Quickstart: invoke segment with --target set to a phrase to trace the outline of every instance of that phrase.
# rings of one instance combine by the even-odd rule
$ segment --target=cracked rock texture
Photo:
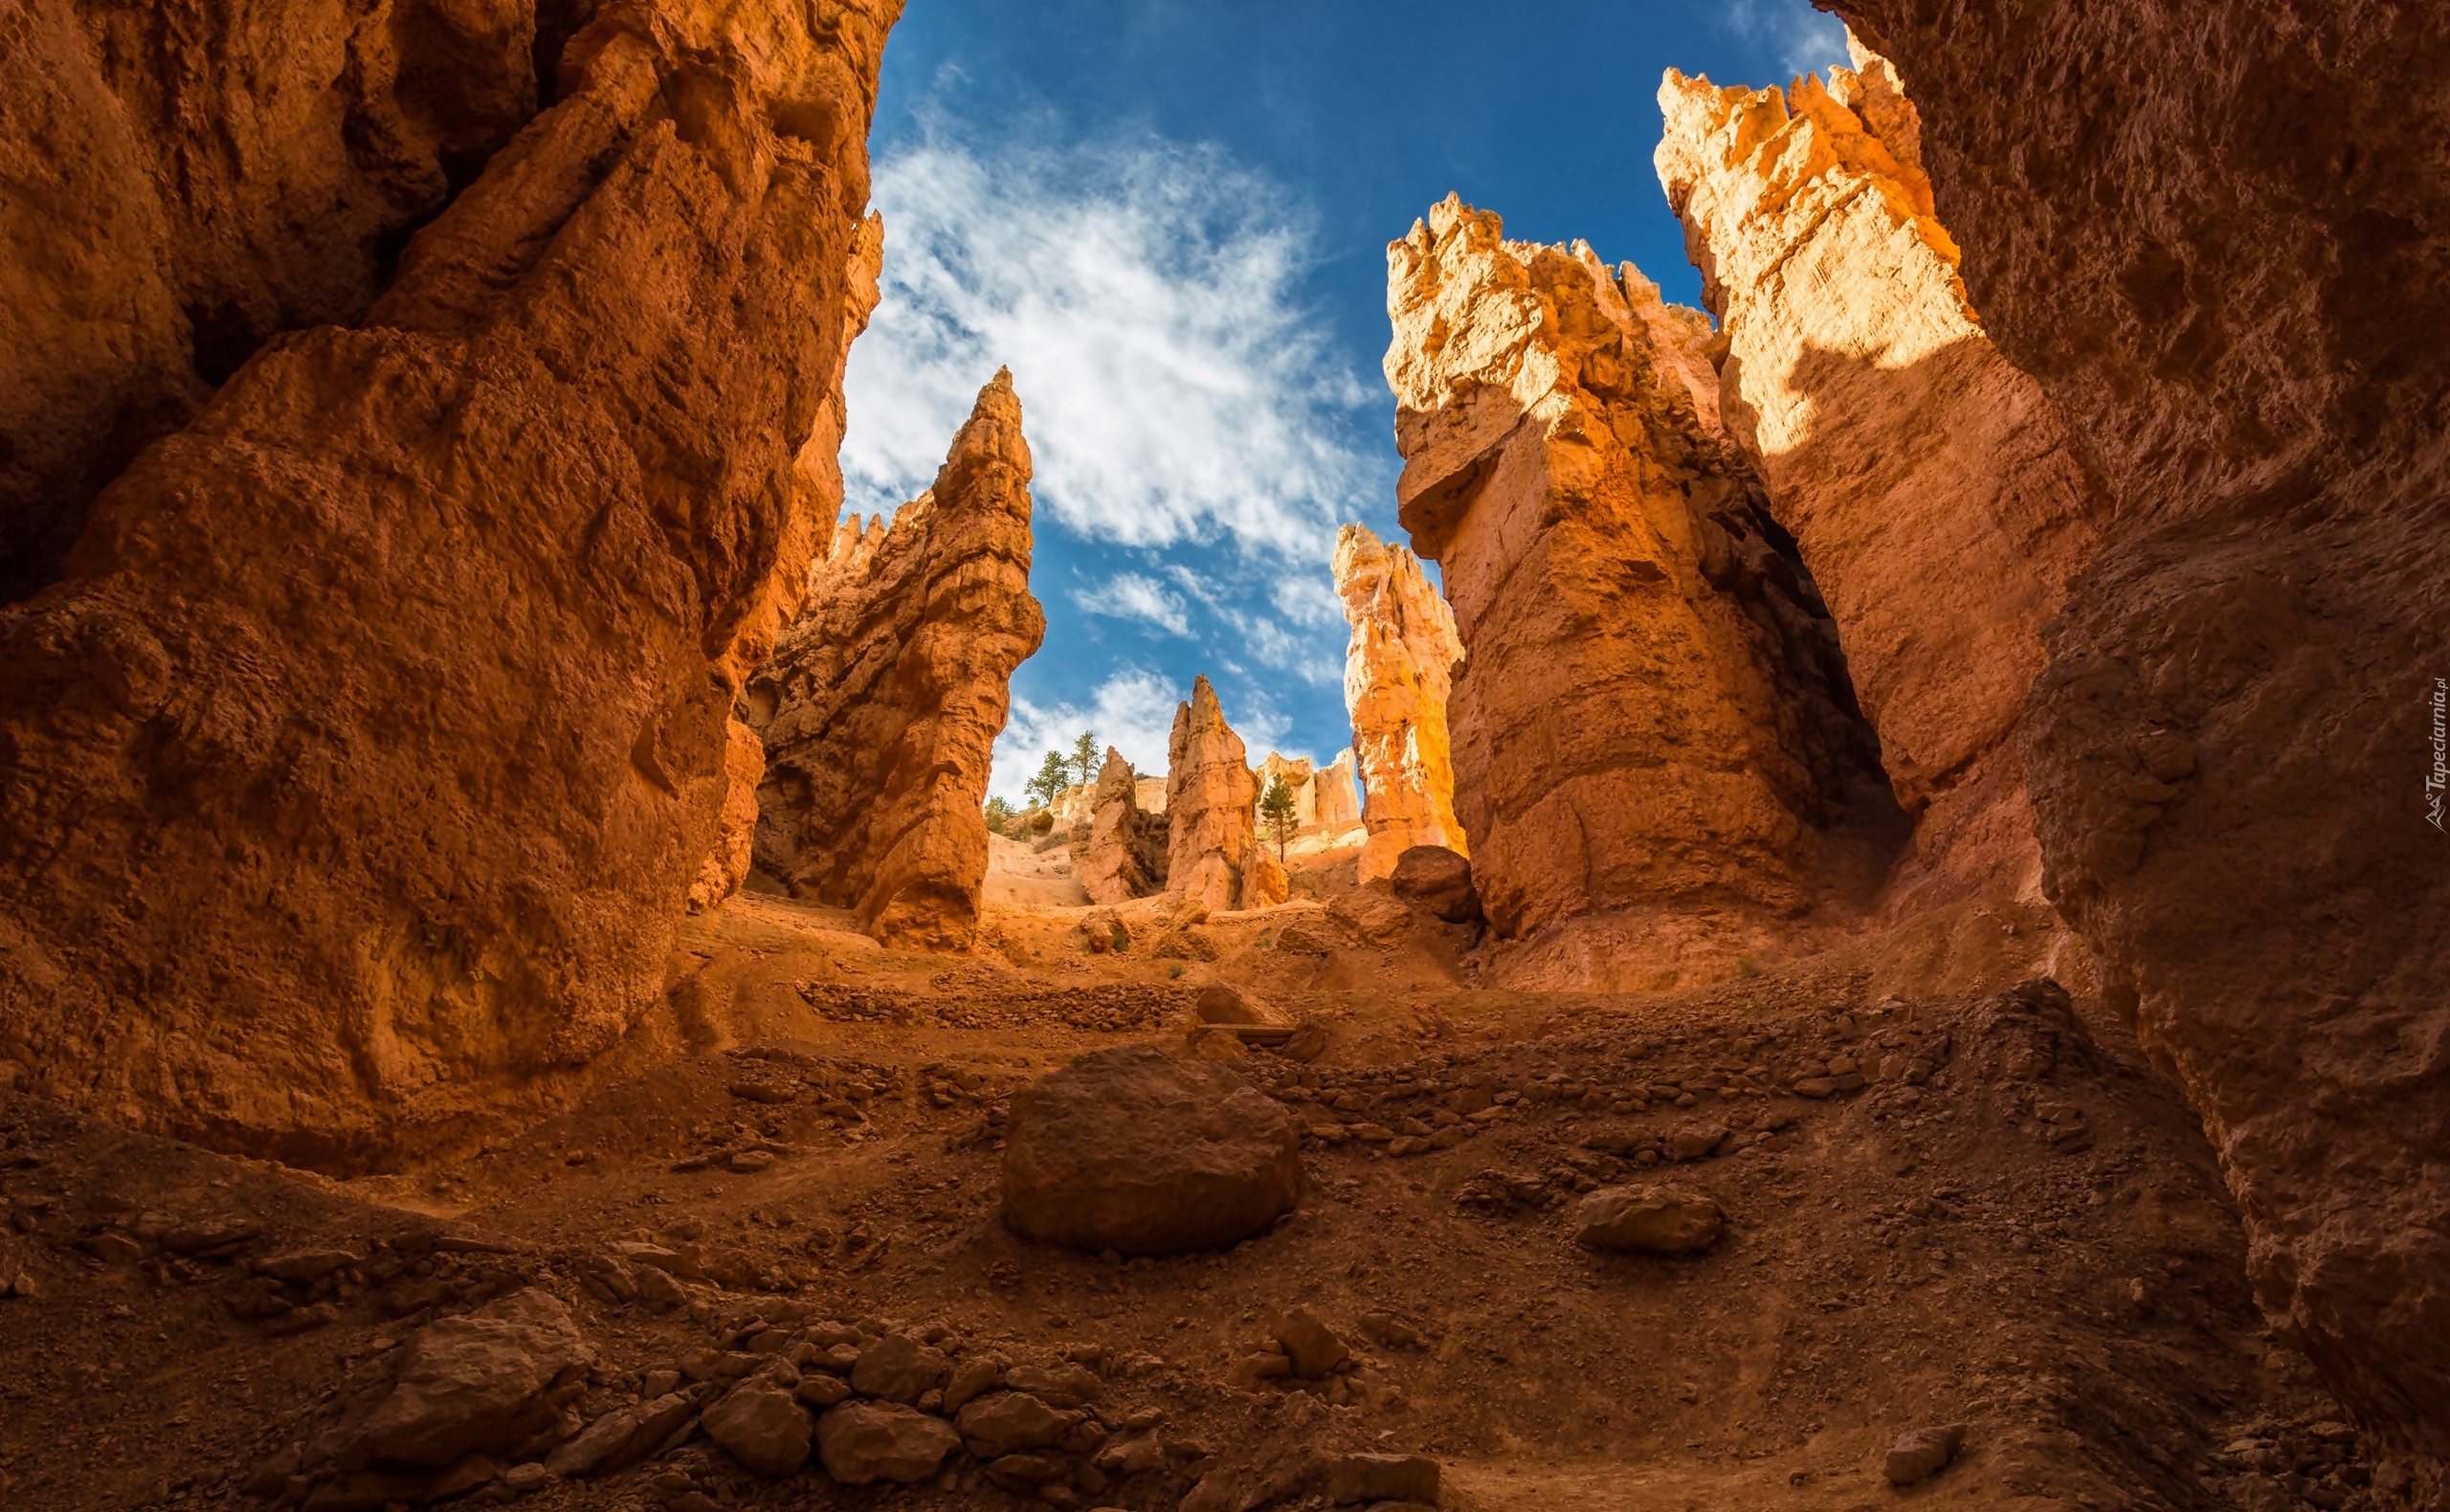
[[[1255,844],[1257,786],[1240,738],[1227,725],[1214,689],[1203,675],[1196,678],[1192,699],[1178,705],[1170,733],[1166,809],[1169,831],[1166,889],[1215,912],[1242,907],[1243,865]]]
[[[7,319],[40,324],[43,359],[6,380],[17,413],[31,370],[60,435],[124,411],[164,435],[103,485],[52,590],[0,616],[0,1058],[21,1061],[34,1089],[146,1127],[326,1167],[384,1163],[552,1103],[655,1003],[688,888],[717,842],[733,664],[776,588],[806,566],[795,459],[833,400],[868,187],[864,142],[891,2],[810,12],[714,0],[634,0],[542,38],[522,11],[304,6],[281,24],[217,7],[19,9],[0,94],[43,130],[6,150],[53,165],[59,211],[98,225],[77,259],[28,267],[24,223],[12,219],[0,276],[13,291],[80,282],[91,300],[11,295]],[[183,430],[196,318],[231,306],[219,366],[246,356]],[[10,487],[59,487],[118,456],[51,450]],[[160,209],[153,184],[189,185],[203,233]],[[552,67],[551,107],[528,121],[536,56]],[[103,363],[80,319],[127,320]],[[352,114],[391,48],[390,94]],[[134,29],[122,49],[73,21]]]
[[[1957,247],[1936,218],[1919,158],[1920,123],[1887,62],[1856,46],[1856,70],[1834,70],[1835,95],[1812,75],[1783,90],[1721,87],[1669,70],[1659,95],[1666,129],[1655,158],[1726,344],[1718,394],[1729,434],[1742,443],[1837,622],[1857,693],[1901,806],[1917,818],[1913,856],[1893,884],[1893,907],[1977,895],[2039,901],[2040,861],[2016,744],[2028,689],[2042,664],[2040,631],[2093,545],[2103,501],[2072,454],[2059,408],[1985,337],[1956,272]]]
[[[2439,679],[2450,676],[2450,556],[2439,545],[2450,475],[2450,37],[2435,6],[2377,0],[2298,6],[2149,0],[1984,11],[1923,0],[1839,0],[1854,33],[1894,62],[1923,115],[1922,157],[1989,337],[2054,399],[2112,503],[2100,545],[2049,627],[2022,741],[2050,897],[2092,946],[2152,1055],[2184,1084],[2216,1144],[2250,1234],[2250,1270],[2264,1306],[2370,1427],[2416,1453],[2435,1496],[2450,1439],[2450,853],[2435,821]]]
[[[1391,875],[1398,856],[1414,845],[1435,845],[1463,853],[1468,846],[1455,812],[1455,775],[1447,714],[1454,671],[1464,652],[1445,597],[1428,583],[1416,555],[1401,545],[1390,547],[1357,523],[1340,529],[1333,560],[1334,578],[1349,628],[1344,693],[1354,734],[1352,754],[1364,787],[1363,821],[1369,832],[1357,867],[1363,883]]]
[[[1489,920],[1503,935],[1523,936],[1576,914],[1686,899],[1799,910],[1811,900],[1821,828],[1877,766],[1818,594],[1769,523],[1757,481],[1721,428],[1705,317],[1666,306],[1632,265],[1611,270],[1583,243],[1566,248],[1505,241],[1499,218],[1450,197],[1389,250],[1392,345],[1384,367],[1398,399],[1399,515],[1421,556],[1438,561],[1467,658],[1449,702],[1457,806]]]
[[[1163,888],[1167,873],[1169,828],[1164,815],[1143,810],[1138,801],[1139,779],[1118,750],[1110,746],[1093,793],[1089,836],[1075,865],[1075,874],[1093,903],[1112,904],[1152,895]]]
[[[982,808],[992,745],[1008,717],[1010,674],[1042,642],[1045,619],[1028,586],[1031,556],[1031,459],[1009,373],[1000,370],[980,394],[931,490],[900,510],[879,539],[835,537],[850,549],[816,575],[809,604],[752,679],[746,701],[768,753],[755,842],[755,866],[795,895],[857,911],[861,928],[884,943],[938,950],[967,949],[975,936],[989,852]]]

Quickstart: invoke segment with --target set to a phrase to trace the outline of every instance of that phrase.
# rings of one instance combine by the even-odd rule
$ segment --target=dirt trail
[[[2004,990],[2037,972],[2049,933],[1985,916],[1681,993],[1551,993],[1476,989],[1467,934],[1342,897],[1181,926],[1155,901],[1123,910],[1131,948],[1090,953],[1075,909],[1001,912],[975,959],[895,955],[848,931],[843,915],[753,895],[690,925],[673,993],[695,1052],[603,1087],[572,1112],[454,1164],[343,1183],[136,1137],[24,1099],[0,1099],[0,1282],[23,1275],[30,1296],[0,1301],[0,1463],[10,1507],[256,1506],[242,1489],[294,1444],[310,1444],[415,1326],[527,1288],[561,1298],[598,1354],[568,1420],[590,1423],[766,1325],[942,1329],[944,1347],[1092,1369],[1108,1428],[1159,1418],[1162,1462],[1107,1477],[1083,1458],[1043,1497],[999,1489],[973,1460],[890,1500],[897,1507],[1175,1506],[1207,1471],[1316,1449],[1422,1452],[1445,1466],[1445,1505],[1490,1508],[1856,1508],[1905,1503],[2202,1508],[2364,1505],[2367,1470],[2303,1362],[2264,1334],[2242,1276],[2242,1240],[2195,1120],[2098,1011]],[[1086,1049],[1147,1038],[1181,1044],[1198,984],[1235,981],[1325,1036],[1314,1060],[1260,1050],[1233,1061],[1304,1123],[1308,1190],[1294,1218],[1224,1255],[1124,1264],[1018,1241],[996,1221],[1000,1101]],[[701,1435],[630,1469],[526,1493],[535,1507],[871,1506],[882,1491],[752,1475]],[[1592,1255],[1570,1242],[1578,1193],[1630,1180],[1703,1191],[1726,1211],[1726,1238],[1689,1258]],[[1362,1363],[1293,1393],[1249,1373],[1280,1312],[1299,1303],[1328,1322]],[[1882,1478],[1882,1454],[1908,1428],[1965,1424],[1957,1461],[1902,1492]],[[353,1262],[311,1286],[271,1282],[261,1261],[322,1247]],[[621,1245],[690,1256],[660,1311]],[[329,1474],[290,1504],[350,1506]]]

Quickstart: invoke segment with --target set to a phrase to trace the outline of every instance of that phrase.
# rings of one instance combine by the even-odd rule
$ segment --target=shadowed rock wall
[[[1030,592],[1032,462],[1009,372],[1000,372],[982,391],[929,492],[901,509],[880,538],[836,536],[848,549],[819,578],[807,608],[753,678],[747,702],[768,753],[754,854],[757,866],[799,896],[858,911],[862,929],[889,944],[937,950],[967,949],[974,938],[990,850],[983,814],[992,745],[1008,718],[1010,674],[1043,641],[1043,612]]]
[[[374,6],[344,39],[248,12],[229,42],[111,51],[119,93],[161,107],[140,179],[172,157],[228,168],[195,202],[226,236],[209,278],[159,261],[184,235],[140,205],[78,265],[96,287],[141,289],[142,361],[67,381],[63,413],[109,411],[188,353],[156,317],[232,295],[245,330],[345,317],[382,277],[381,238],[466,185],[399,253],[397,275],[354,327],[314,323],[256,348],[197,416],[109,481],[54,589],[0,617],[0,1056],[22,1061],[35,1089],[136,1123],[303,1163],[352,1167],[474,1136],[484,1114],[547,1104],[655,1001],[686,890],[716,843],[734,649],[784,577],[806,570],[794,458],[831,401],[868,184],[864,142],[892,0],[812,11],[724,0],[619,0],[559,48],[555,104],[523,128],[533,24],[487,20],[416,74],[426,133],[398,147],[383,213],[360,215],[361,157],[382,119],[346,109],[369,58],[442,12]],[[44,84],[84,90],[61,128],[108,134],[111,102],[78,81],[69,11],[26,12],[59,66],[8,55],[10,108],[48,122]],[[227,139],[295,104],[301,125],[267,158]],[[165,8],[91,8],[103,26],[168,24]],[[340,94],[294,100],[278,82],[293,64]],[[33,152],[79,175],[68,140],[37,137]],[[10,286],[32,280],[20,236],[7,250]],[[53,459],[42,477],[76,477],[86,461]]]
[[[1988,8],[1933,0],[1845,0],[1837,7],[1865,42],[1894,61],[1924,117],[1922,154],[1989,336],[2055,399],[2114,507],[2101,545],[2048,630],[2023,742],[2050,897],[2094,947],[2146,1043],[2187,1088],[2219,1148],[2250,1231],[2250,1268],[2265,1306],[2363,1418],[2439,1465],[2450,1430],[2450,848],[2435,820],[2450,620],[2450,33],[2436,4],[2355,0],[2311,5],[2157,0]]]
[[[1590,251],[1504,241],[1499,218],[1450,198],[1389,249],[1392,342],[1385,370],[1398,399],[1399,515],[1420,555],[1438,561],[1467,657],[1449,704],[1457,808],[1489,920],[1503,935],[1525,935],[1575,914],[1688,898],[1799,909],[1810,900],[1820,827],[1837,817],[1839,796],[1877,772],[1868,731],[1853,706],[1833,626],[1798,565],[1773,543],[1756,480],[1720,428],[1705,317],[1666,307],[1636,269],[1610,270]]]
[[[1414,845],[1431,845],[1466,853],[1464,830],[1455,812],[1455,780],[1448,713],[1454,672],[1464,653],[1452,611],[1440,592],[1429,584],[1414,552],[1383,545],[1365,525],[1348,523],[1339,531],[1332,566],[1349,628],[1344,694],[1354,735],[1353,754],[1364,787],[1363,821],[1370,832],[1357,864],[1359,881],[1392,876],[1397,856]]]

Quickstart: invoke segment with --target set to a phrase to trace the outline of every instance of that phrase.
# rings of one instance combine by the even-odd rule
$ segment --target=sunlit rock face
[[[1659,91],[1666,129],[1655,158],[1724,335],[1718,396],[1729,434],[1743,445],[1836,619],[1860,705],[1878,732],[1883,765],[1902,807],[1918,817],[1914,856],[1892,885],[1898,905],[1975,896],[2039,901],[2040,860],[2016,745],[2028,691],[2042,663],[2040,630],[2093,546],[2103,502],[2072,454],[2059,408],[1985,337],[1956,273],[1957,249],[1936,218],[1919,158],[1919,121],[1885,60],[1858,50],[1856,70],[1833,71],[1836,95],[1811,75],[1785,90],[1721,87],[1670,71]]]
[[[1521,935],[1582,912],[1669,901],[1713,899],[1788,910],[1808,903],[1820,830],[1842,793],[1877,770],[1866,730],[1853,709],[1832,623],[1768,520],[1749,466],[1720,428],[1706,317],[1668,307],[1632,266],[1610,270],[1591,251],[1505,241],[1499,219],[1450,198],[1389,249],[1392,345],[1384,366],[1398,400],[1399,515],[1422,557],[1437,560],[1466,656],[1449,703],[1457,809],[1489,920],[1503,934]]]
[[[1322,833],[1338,834],[1362,823],[1362,802],[1358,786],[1357,756],[1352,747],[1339,751],[1326,767],[1317,773],[1314,779],[1315,822]]]
[[[1118,750],[1108,747],[1099,780],[1091,789],[1090,830],[1073,870],[1093,903],[1113,904],[1155,894],[1166,880],[1169,838],[1165,815],[1143,809],[1138,799],[1141,781]]]
[[[1345,679],[1346,700],[1354,734],[1352,752],[1364,789],[1362,819],[1370,832],[1357,865],[1360,881],[1391,876],[1399,854],[1416,844],[1466,852],[1467,842],[1455,812],[1455,779],[1447,713],[1455,666],[1463,655],[1452,610],[1424,575],[1418,557],[1401,545],[1390,547],[1360,523],[1341,528],[1332,565],[1349,631]]]
[[[228,9],[24,7],[0,64],[10,119],[64,122],[64,133],[8,131],[5,152],[52,189],[11,204],[0,271],[9,321],[52,322],[1,402],[65,434],[126,410],[168,432],[107,481],[51,590],[0,615],[0,1049],[35,1089],[158,1129],[326,1167],[361,1166],[475,1137],[486,1116],[549,1105],[656,1001],[687,891],[717,844],[737,653],[775,590],[807,564],[798,458],[835,400],[868,185],[864,145],[890,2],[827,10],[666,0],[603,7],[573,35],[538,36],[528,12],[504,7],[286,7],[278,18]],[[212,404],[182,429],[175,372],[214,330]],[[29,257],[55,233],[26,213],[82,226],[78,258]],[[33,488],[110,460],[52,451],[33,464]],[[175,213],[128,182],[156,172],[196,195]],[[80,319],[131,322],[104,363]],[[45,304],[59,277],[80,279],[100,303]],[[544,112],[529,71],[540,55],[554,74]]]
[[[1923,116],[1921,155],[1988,336],[2054,400],[2113,503],[2099,545],[2048,626],[2022,742],[2050,897],[2094,947],[2152,1053],[2183,1082],[2219,1146],[2251,1235],[2250,1266],[2264,1305],[2374,1432],[2421,1451],[2433,1495],[2450,1437],[2449,1087],[2440,1049],[2450,1038],[2450,868],[2436,821],[2450,568],[2440,531],[2450,492],[2450,33],[2427,8],[2353,0],[2294,8],[2147,0],[1988,11],[1898,0],[1838,0],[1856,34],[1895,63]]]
[[[1178,705],[1170,735],[1166,807],[1169,834],[1167,890],[1216,912],[1242,907],[1244,863],[1255,844],[1257,785],[1246,761],[1244,744],[1225,721],[1214,690],[1204,676],[1196,678],[1192,699]]]
[[[768,753],[754,852],[757,867],[797,896],[857,911],[863,929],[887,944],[937,950],[965,950],[974,939],[989,851],[983,813],[992,745],[1008,718],[1010,675],[1042,642],[1045,619],[1028,586],[1031,553],[1031,459],[1009,374],[999,372],[981,393],[929,492],[901,509],[876,541],[859,543],[816,580],[807,606],[752,680],[747,701]]]

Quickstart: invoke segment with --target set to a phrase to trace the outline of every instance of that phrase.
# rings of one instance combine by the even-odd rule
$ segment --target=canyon
[[[2432,1512],[2449,1504],[2449,874],[2424,799],[2439,762],[2450,452],[2450,33],[2399,0],[1978,6],[1838,0],[1853,66],[1767,88],[1665,72],[1653,169],[1702,278],[1702,311],[1583,243],[1535,244],[1452,194],[1386,248],[1399,543],[1352,523],[1333,543],[1352,745],[1328,762],[1247,749],[1206,676],[1175,710],[1162,776],[1118,751],[1018,827],[982,812],[1017,667],[1041,651],[1031,449],[1011,370],[986,381],[929,488],[889,517],[843,516],[846,358],[879,308],[892,229],[871,210],[867,142],[895,1],[493,0],[129,8],[31,0],[0,28],[0,1505],[372,1508],[437,1504],[1066,1508],[2121,1506]],[[1281,777],[1296,816],[1281,844],[1256,806]]]

